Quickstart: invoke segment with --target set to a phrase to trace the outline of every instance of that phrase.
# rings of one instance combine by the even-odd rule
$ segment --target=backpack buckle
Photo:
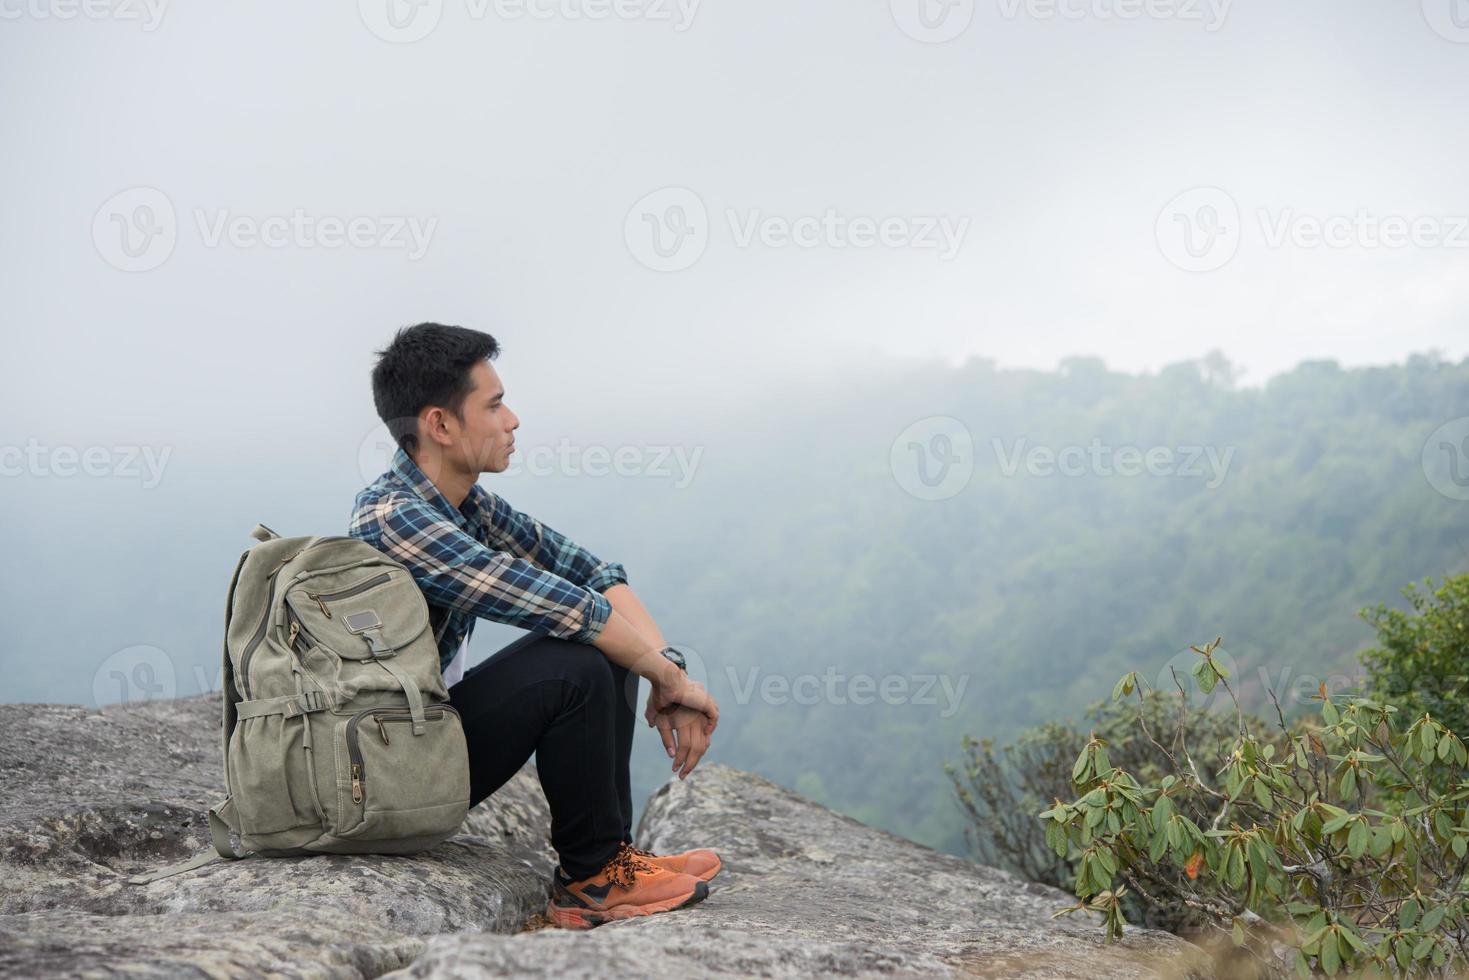
[[[311,690],[290,698],[284,702],[284,717],[288,719],[297,717],[310,712],[325,710],[327,706],[322,692],[315,690]]]

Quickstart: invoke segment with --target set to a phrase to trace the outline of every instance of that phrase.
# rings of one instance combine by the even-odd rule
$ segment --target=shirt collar
[[[423,472],[404,449],[400,447],[395,452],[390,471],[431,506],[454,521],[460,528],[471,529],[478,524],[477,518],[481,511],[482,499],[486,492],[478,483],[473,484],[465,501],[463,510],[452,505],[437,487]]]

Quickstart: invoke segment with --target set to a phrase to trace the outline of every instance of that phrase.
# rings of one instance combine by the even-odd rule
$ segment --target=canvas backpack
[[[457,833],[467,815],[470,789],[467,749],[460,716],[449,703],[426,601],[408,569],[363,540],[341,536],[284,538],[260,524],[251,533],[258,542],[238,560],[226,595],[222,736],[227,797],[207,812],[214,846],[183,862],[129,878],[136,885],[184,872],[218,859],[295,856],[322,853],[409,853],[425,850]]]

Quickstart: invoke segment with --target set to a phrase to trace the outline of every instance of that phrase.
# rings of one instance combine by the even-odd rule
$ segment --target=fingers
[[[657,728],[666,750],[667,755],[671,758],[675,756],[676,748],[672,720],[667,714],[658,714],[655,719]]]
[[[719,710],[717,704],[712,697],[708,697],[708,704],[705,713],[704,736],[711,736],[717,726],[719,715]]]
[[[678,772],[684,767],[692,746],[693,734],[690,730],[695,726],[688,724],[676,726],[677,734],[677,745],[673,757],[672,771]],[[680,774],[680,780],[684,776]]]
[[[707,738],[702,732],[700,723],[696,720],[689,725],[691,733],[689,738],[685,744],[687,750],[684,759],[684,763],[678,775],[681,780],[692,772],[707,750],[709,743]]]

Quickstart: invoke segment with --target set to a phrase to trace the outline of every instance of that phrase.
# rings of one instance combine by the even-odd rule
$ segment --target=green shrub
[[[1205,693],[1222,684],[1235,706],[1235,728],[1218,767],[1179,731],[1159,732],[1148,719],[1142,679],[1134,672],[1123,676],[1112,693],[1114,701],[1136,695],[1138,725],[1166,763],[1160,778],[1114,764],[1107,739],[1092,733],[1072,763],[1073,798],[1039,812],[1051,850],[1075,868],[1073,891],[1079,900],[1056,915],[1088,909],[1102,913],[1108,942],[1123,935],[1125,898],[1133,893],[1157,908],[1190,908],[1209,927],[1270,964],[1286,953],[1300,976],[1358,969],[1383,975],[1453,975],[1469,964],[1469,858],[1469,752],[1458,735],[1430,713],[1402,717],[1396,706],[1360,696],[1337,701],[1322,686],[1319,724],[1309,717],[1288,725],[1277,703],[1278,732],[1264,731],[1241,711],[1225,669],[1211,657],[1220,641],[1192,648],[1200,657],[1193,673]]]
[[[1058,854],[1046,835],[1046,826],[1033,818],[1037,810],[1073,795],[1072,769],[1079,754],[1093,735],[1105,743],[1111,763],[1146,784],[1155,783],[1172,771],[1170,758],[1156,746],[1146,733],[1170,731],[1175,755],[1180,741],[1212,759],[1226,756],[1238,728],[1234,716],[1180,703],[1165,691],[1140,692],[1141,703],[1102,701],[1090,705],[1083,714],[1090,730],[1079,730],[1070,723],[1050,722],[1024,732],[1012,742],[999,747],[993,738],[963,737],[964,758],[960,766],[945,765],[958,806],[967,815],[965,836],[975,860],[1069,891],[1075,887],[1078,868],[1068,855]],[[1181,933],[1203,923],[1203,915],[1183,905],[1159,907],[1128,894],[1123,902],[1128,921]],[[1207,801],[1196,794],[1173,794],[1173,803],[1195,821],[1208,819]],[[1145,725],[1137,723],[1140,709]]]

